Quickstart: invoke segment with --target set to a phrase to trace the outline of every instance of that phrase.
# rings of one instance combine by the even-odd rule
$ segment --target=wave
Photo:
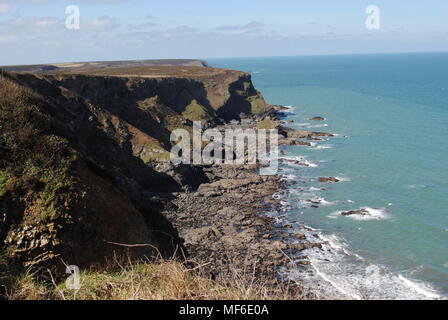
[[[330,126],[327,124],[317,124],[315,125],[310,125],[307,127],[312,128],[322,128]]]
[[[440,294],[436,293],[434,289],[430,287],[423,283],[412,281],[408,279],[401,275],[398,275],[398,277],[404,284],[410,288],[411,288],[420,294],[432,299],[441,299],[442,297]]]
[[[282,179],[281,179],[282,181],[291,182],[297,181],[298,177],[296,175],[292,174],[285,174],[287,175],[282,175]]]
[[[321,150],[331,149],[335,147],[332,145],[322,145],[314,144],[313,146],[313,143],[310,149]]]
[[[317,197],[317,198],[308,199],[304,200],[300,200],[301,203],[314,204],[322,206],[329,206],[337,204],[335,203],[337,202],[332,202],[328,201],[325,199],[321,197]]]
[[[407,187],[411,189],[424,188],[428,187],[425,185],[411,184],[413,185],[408,185]]]
[[[415,281],[401,274],[395,274],[382,265],[371,263],[356,253],[352,252],[344,240],[334,235],[325,235],[319,230],[302,226],[301,231],[307,237],[308,241],[323,243],[323,250],[315,248],[305,250],[304,253],[311,263],[311,269],[298,268],[290,271],[289,278],[300,281],[323,298],[330,299],[336,299],[377,300],[381,299],[396,300],[413,300],[444,299],[444,297],[428,284]]]
[[[278,158],[280,159],[278,160],[286,160],[286,164],[291,166],[295,166],[306,167],[314,168],[318,167],[318,165],[306,159],[308,158],[301,156],[283,156]]]

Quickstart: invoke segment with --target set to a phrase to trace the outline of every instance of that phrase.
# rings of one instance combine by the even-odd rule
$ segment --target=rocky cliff
[[[166,164],[170,169],[158,170],[154,162],[168,159],[171,146],[169,137],[172,130],[179,127],[190,128],[192,121],[199,120],[211,125],[238,117],[242,114],[261,114],[270,108],[253,86],[250,75],[236,71],[199,67],[157,67],[157,71],[150,68],[91,70],[87,73],[57,74],[12,73],[4,75],[0,81],[0,241],[1,255],[16,265],[27,267],[61,269],[66,264],[74,264],[82,267],[105,262],[117,253],[138,257],[159,255],[170,256],[183,245],[171,223],[159,211],[159,193],[181,191],[185,188],[195,188],[208,179],[200,169],[186,166],[176,167]]]

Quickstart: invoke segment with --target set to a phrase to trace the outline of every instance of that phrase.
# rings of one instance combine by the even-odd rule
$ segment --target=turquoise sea
[[[306,160],[311,166],[307,167],[284,164],[281,170],[286,178],[297,181],[283,197],[286,218],[306,225],[309,238],[318,236],[330,243],[321,250],[310,250],[306,252],[313,265],[309,268],[297,268],[290,276],[309,280],[309,284],[328,296],[373,299],[420,299],[448,297],[448,53],[421,53],[413,54],[348,55],[229,59],[210,59],[210,63],[215,66],[252,72],[255,85],[270,103],[291,106],[288,119],[295,120],[290,126],[299,129],[336,133],[336,137],[323,141],[316,141],[312,147],[287,147],[285,157]],[[339,212],[366,208],[370,215],[345,217]],[[318,182],[317,177],[339,177],[343,182],[329,185]],[[326,121],[318,122],[308,120],[316,116],[326,117]],[[320,203],[319,208],[312,208],[308,200]]]

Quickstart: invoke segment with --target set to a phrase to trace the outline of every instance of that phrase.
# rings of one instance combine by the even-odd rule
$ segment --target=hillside
[[[72,72],[87,71],[91,69],[117,68],[130,67],[166,66],[174,66],[172,67],[187,66],[206,67],[208,66],[206,62],[201,60],[183,59],[163,59],[161,60],[140,60],[118,61],[108,61],[86,62],[58,63],[35,65],[9,66],[4,66],[0,68],[8,72],[16,72],[39,73],[51,74],[59,72]]]
[[[116,253],[133,257],[170,256],[181,251],[182,241],[171,224],[159,211],[161,204],[157,194],[195,188],[208,180],[199,168],[184,166],[174,167],[167,163],[161,171],[157,163],[168,159],[170,147],[169,135],[172,130],[179,127],[191,128],[191,120],[202,120],[210,125],[237,117],[241,114],[257,114],[265,112],[269,107],[253,86],[249,74],[235,71],[200,67],[171,67],[167,69],[160,67],[95,70],[70,74],[5,73],[0,82],[0,225],[1,258],[19,268],[50,269],[56,272],[63,270],[65,261],[83,267],[106,262]],[[160,70],[167,70],[161,77]]]

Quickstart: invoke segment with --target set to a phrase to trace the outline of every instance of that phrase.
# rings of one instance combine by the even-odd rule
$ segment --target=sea
[[[289,182],[287,191],[276,196],[282,198],[283,208],[277,215],[293,224],[311,240],[325,243],[322,249],[308,249],[304,253],[311,264],[307,266],[298,265],[287,272],[290,278],[299,280],[323,298],[334,299],[447,299],[448,293],[448,53],[398,53],[394,54],[375,54],[253,58],[209,59],[209,63],[214,66],[250,72],[255,86],[269,103],[288,106],[286,121],[293,120],[288,125],[294,129],[329,132],[336,136],[319,141],[312,141],[312,146],[282,147],[284,158],[301,161],[302,166],[291,162],[281,162],[280,174]],[[319,182],[319,177],[336,177],[341,182],[332,184]],[[342,216],[342,212],[364,209],[364,214]],[[311,121],[315,116],[324,117],[326,121]]]

